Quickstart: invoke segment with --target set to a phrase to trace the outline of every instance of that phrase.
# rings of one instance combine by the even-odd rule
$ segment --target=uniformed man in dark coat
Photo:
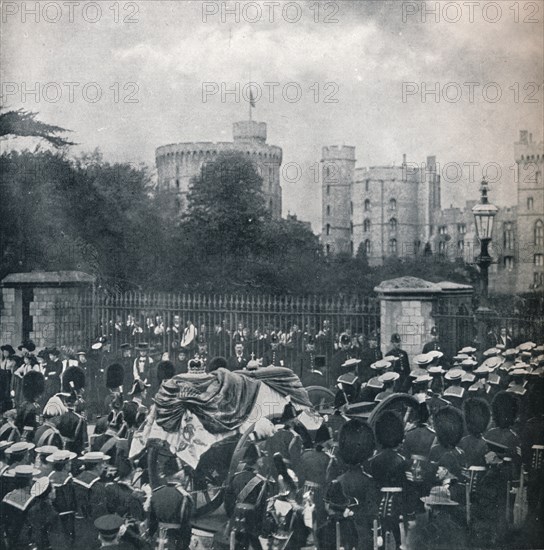
[[[40,418],[41,408],[38,401],[45,389],[45,378],[40,372],[34,371],[30,371],[23,377],[22,384],[22,391],[24,399],[22,403],[17,409],[17,415],[15,420],[15,424],[20,433],[26,432],[26,440],[33,442],[34,434],[40,423]]]
[[[314,385],[326,386],[326,376],[323,367],[319,368],[316,362],[315,337],[309,334],[306,339],[305,351],[301,355],[299,361],[299,369],[297,373],[300,377],[303,384],[306,387]]]
[[[109,514],[101,516],[94,521],[94,527],[98,535],[98,540],[100,544],[100,548],[107,548],[110,550],[133,550],[138,547],[125,540],[122,537],[121,527],[125,524],[125,520],[117,514]]]
[[[7,464],[3,469],[0,480],[0,498],[2,498],[9,492],[15,488],[14,469],[18,466],[29,465],[30,461],[30,457],[29,453],[35,448],[34,444],[24,441],[14,443],[4,450]],[[37,475],[38,470],[34,471]]]
[[[386,356],[393,356],[397,358],[393,365],[393,370],[399,373],[400,377],[398,383],[399,391],[408,391],[410,382],[409,375],[410,377],[410,368],[408,355],[405,351],[401,349],[401,345],[402,341],[400,335],[397,333],[392,333],[391,340],[392,347],[386,354]]]
[[[463,450],[467,467],[474,466],[486,466],[485,456],[488,452],[487,445],[482,436],[487,430],[491,417],[491,413],[489,405],[484,399],[478,398],[468,398],[463,405],[463,410],[466,427],[468,434],[462,438],[459,444],[459,448]]]
[[[48,350],[49,355],[49,359],[47,362],[45,377],[46,377],[46,395],[48,398],[56,394],[61,391],[61,379],[63,368],[61,357],[61,352],[55,347]]]
[[[76,520],[76,547],[84,548],[88,547],[88,541],[97,539],[97,531],[94,525],[95,519],[108,513],[108,492],[103,478],[106,462],[111,458],[101,452],[88,452],[78,459],[85,465],[84,471],[73,478],[74,489],[77,509]]]
[[[438,331],[435,325],[430,329],[431,341],[427,342],[423,347],[422,354],[426,354],[432,351],[443,351],[439,339]]]
[[[287,365],[284,350],[282,350],[279,339],[276,333],[272,333],[270,336],[270,348],[264,354],[262,363],[263,367],[272,366],[279,366],[292,368],[294,365]]]
[[[340,337],[339,341],[340,347],[334,354],[332,358],[331,369],[331,377],[332,375],[331,383],[334,385],[339,377],[345,372],[342,368],[343,364],[350,359],[357,359],[355,350],[352,349],[350,336],[346,333],[343,333]]]
[[[125,379],[124,383],[129,387],[132,385],[133,379],[133,352],[131,344],[127,342],[121,344],[120,348],[120,352],[119,356],[118,361],[123,367],[125,375]]]
[[[378,336],[376,331],[372,331],[368,337],[368,344],[363,349],[360,354],[361,362],[358,372],[359,379],[362,384],[368,382],[374,375],[374,371],[370,368],[372,364],[383,359],[383,355],[378,344]]]
[[[452,368],[444,376],[445,381],[448,385],[442,395],[443,399],[447,400],[451,404],[460,410],[466,395],[466,390],[461,385],[463,377],[465,373],[462,369]]]
[[[153,490],[150,503],[148,532],[151,537],[156,540],[156,547],[165,550],[188,550],[191,538],[191,519],[194,505],[191,497],[184,488],[178,475],[180,473],[175,458],[173,457],[164,465],[163,472],[169,480],[167,484],[158,487]]]

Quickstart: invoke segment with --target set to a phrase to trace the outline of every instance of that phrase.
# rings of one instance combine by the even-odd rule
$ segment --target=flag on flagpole
[[[250,90],[250,106],[254,108],[255,108],[255,100],[251,88]]]

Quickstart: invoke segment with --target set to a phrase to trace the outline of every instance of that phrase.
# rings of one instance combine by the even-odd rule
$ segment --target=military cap
[[[73,452],[65,450],[59,450],[47,456],[46,461],[52,463],[65,463],[76,458],[77,454]]]
[[[342,374],[337,380],[338,383],[349,385],[354,385],[358,382],[358,378],[356,374],[352,372]]]
[[[111,457],[108,455],[98,451],[92,451],[84,454],[79,458],[82,462],[89,463],[99,463],[108,461]]]
[[[391,367],[391,363],[388,361],[384,360],[380,360],[371,364],[370,367],[375,370],[379,370],[389,368]]]
[[[513,348],[509,348],[504,351],[503,354],[506,357],[512,357],[517,355],[517,350]]]
[[[501,365],[504,361],[503,357],[497,356],[491,356],[493,357],[488,357],[482,364],[482,366],[484,366],[491,370],[493,370]]]
[[[361,363],[361,360],[360,359],[352,358],[347,360],[341,365],[341,367],[346,368],[352,368],[356,366]]]
[[[286,422],[294,420],[297,416],[301,414],[302,410],[297,411],[291,401],[288,401],[285,406],[283,410],[282,415],[279,420],[279,423],[282,424],[286,423]]]
[[[523,343],[518,346],[518,350],[523,352],[524,351],[530,351],[536,347],[538,346],[534,343],[535,342],[529,341],[524,343]]]
[[[496,348],[495,346],[484,351],[483,354],[485,357],[489,357],[498,355],[500,353],[500,349]]]
[[[433,326],[430,331],[430,334],[433,336],[437,336],[438,334],[438,332],[436,326]]]
[[[98,530],[100,534],[107,538],[113,538],[119,533],[121,526],[125,523],[123,519],[119,515],[115,514],[109,514],[101,516],[94,521],[94,527]]]
[[[69,366],[65,371],[62,377],[62,385],[63,391],[72,393],[81,391],[85,386],[85,371],[81,367],[75,366]]]
[[[432,350],[426,355],[429,355],[432,359],[433,360],[442,358],[444,355],[444,353],[438,350]]]
[[[48,456],[58,451],[58,447],[51,445],[47,445],[43,446],[37,447],[34,450],[36,454]]]
[[[401,343],[401,336],[397,333],[393,333],[391,336],[391,343]]]
[[[5,450],[5,455],[9,455],[11,456],[21,454],[34,449],[35,445],[31,443],[25,441],[21,441],[15,443]]]
[[[279,341],[279,339],[278,335],[274,332],[272,332],[270,336],[270,342],[273,343],[278,343]]]
[[[433,358],[430,354],[426,353],[424,354],[419,354],[414,357],[414,362],[419,365],[426,365],[432,362]]]
[[[475,348],[471,346],[466,346],[459,351],[460,354],[469,354],[469,355],[474,353],[477,351],[476,348]]]
[[[385,384],[386,383],[391,383],[399,379],[400,375],[396,372],[387,372],[383,374],[378,377],[381,382]]]
[[[401,418],[393,410],[384,410],[378,417],[375,422],[374,431],[377,442],[384,448],[394,448],[401,444],[404,438],[404,425]]]
[[[427,373],[431,375],[434,375],[443,374],[446,372],[445,369],[444,370],[442,366],[431,366],[427,369]]]
[[[464,370],[455,368],[450,370],[445,374],[444,378],[450,381],[453,381],[462,379],[463,375],[465,374]]]
[[[489,451],[492,451],[500,455],[508,453],[508,447],[498,442],[493,440],[488,437],[484,437],[483,440],[487,445]]]

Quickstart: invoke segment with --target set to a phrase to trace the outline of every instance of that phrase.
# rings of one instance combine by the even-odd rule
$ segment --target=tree
[[[0,137],[6,137],[13,136],[26,137],[30,136],[44,139],[57,148],[65,146],[75,145],[75,143],[55,134],[70,132],[70,131],[58,126],[46,124],[40,121],[36,120],[38,114],[21,109],[4,112],[0,112]]]

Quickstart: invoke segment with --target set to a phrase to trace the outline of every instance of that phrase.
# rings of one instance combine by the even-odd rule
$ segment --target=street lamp
[[[492,262],[492,258],[490,257],[488,248],[492,238],[493,224],[494,218],[499,209],[494,205],[489,203],[488,196],[488,184],[484,179],[480,186],[481,196],[481,202],[471,209],[475,219],[477,237],[481,244],[481,249],[480,254],[477,258],[477,263],[480,269],[481,279],[481,287],[482,305],[487,305],[488,293],[488,269]]]

